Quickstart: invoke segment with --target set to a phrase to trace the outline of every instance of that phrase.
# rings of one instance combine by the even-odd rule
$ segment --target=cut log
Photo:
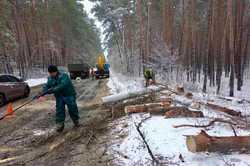
[[[162,103],[163,107],[168,108],[170,107],[173,102],[173,99],[171,98],[161,98],[160,101]]]
[[[127,106],[125,108],[125,113],[129,114],[134,113],[144,113],[142,112],[148,113],[160,115],[165,115],[166,118],[170,118],[185,117],[204,117],[203,113],[200,111],[190,111],[188,108],[184,107],[171,107],[171,104],[168,103],[168,104],[160,102],[161,103],[151,103],[139,105]]]
[[[235,116],[241,117],[241,115],[242,117],[241,112],[238,112],[228,108],[221,106],[211,103],[209,103],[209,102],[205,105],[217,111],[223,112],[230,115]]]
[[[152,99],[151,95],[146,95],[142,96],[126,100],[125,101],[116,103],[111,106],[113,107],[117,110],[125,110],[123,109],[127,106],[135,105],[139,105],[147,103],[151,103],[153,102]]]
[[[194,135],[186,136],[186,142],[188,150],[194,153],[199,152],[206,152],[204,151],[210,152],[229,153],[234,152],[245,153],[249,153],[250,145],[250,136],[240,136],[220,137],[216,137],[208,135],[205,131],[202,130],[198,135]]]
[[[138,105],[130,106],[126,106],[125,109],[125,113],[129,114],[134,113],[140,113],[145,112],[155,114],[160,114],[164,115],[164,114],[166,111],[166,106],[163,105],[163,103],[147,103],[149,104]]]
[[[151,102],[150,98],[151,100],[151,96],[149,95],[143,95],[145,96],[141,96],[134,98],[126,100],[125,100],[121,103],[126,105],[126,106],[131,105],[144,104],[142,103],[148,102],[148,104],[150,100]]]
[[[186,117],[204,117],[203,113],[200,111],[192,111],[185,107],[172,107],[168,108],[165,114],[166,119],[167,118],[171,118]]]
[[[153,93],[159,92],[167,88],[168,87],[160,86],[152,86],[139,90],[131,92],[126,92],[113,95],[104,97],[102,98],[103,104],[110,104],[119,102],[129,99],[138,97],[144,95],[148,94]]]

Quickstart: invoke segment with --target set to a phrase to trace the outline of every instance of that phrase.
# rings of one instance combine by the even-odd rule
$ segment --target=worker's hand
[[[39,99],[42,95],[44,93],[40,92],[35,96],[34,95],[33,100]]]
[[[33,100],[35,100],[39,98],[39,95],[37,95],[33,97]]]
[[[40,92],[35,96],[33,97],[34,101],[36,99],[38,99],[43,96],[46,95],[42,90],[41,92]]]
[[[42,96],[38,98],[38,101],[41,102],[46,100],[46,97]]]
[[[48,89],[47,94],[53,94],[54,93],[54,89],[52,88],[50,89]]]

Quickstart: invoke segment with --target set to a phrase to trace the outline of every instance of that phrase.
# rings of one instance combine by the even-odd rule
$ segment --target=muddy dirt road
[[[67,115],[64,132],[59,134],[55,130],[54,113],[55,115],[55,102],[53,97],[49,97],[44,101],[37,101],[27,106],[15,113],[14,117],[13,117],[0,121],[0,165],[37,165],[35,166],[44,165],[48,166],[67,165],[80,165],[85,166],[108,165],[112,165],[112,156],[108,155],[106,146],[109,139],[106,134],[108,125],[110,120],[110,112],[101,105],[101,97],[108,95],[108,90],[106,84],[108,80],[84,80],[80,82],[74,82],[78,93],[77,97],[82,126],[75,130],[71,121]],[[15,103],[18,104],[25,100],[21,100]],[[38,90],[34,90],[35,93]]]

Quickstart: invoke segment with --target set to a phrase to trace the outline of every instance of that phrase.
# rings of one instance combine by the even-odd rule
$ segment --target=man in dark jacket
[[[57,130],[58,132],[62,132],[64,128],[65,114],[65,105],[67,105],[69,113],[70,116],[75,126],[75,127],[79,127],[79,117],[78,108],[76,102],[76,92],[74,87],[69,76],[65,73],[59,72],[57,66],[51,65],[48,68],[49,75],[47,83],[45,84],[43,88],[43,92],[47,92],[47,94],[54,94],[54,95],[56,99],[56,118]]]
[[[146,87],[147,87],[152,84],[155,84],[155,75],[152,69],[150,69],[146,68],[144,71],[144,77],[146,81]]]

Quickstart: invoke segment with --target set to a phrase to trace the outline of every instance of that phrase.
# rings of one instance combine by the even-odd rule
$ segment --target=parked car
[[[30,88],[27,83],[26,83],[21,79],[12,75],[0,75],[0,106],[1,106],[7,103],[8,101],[23,97],[24,98],[29,96],[30,92]]]

